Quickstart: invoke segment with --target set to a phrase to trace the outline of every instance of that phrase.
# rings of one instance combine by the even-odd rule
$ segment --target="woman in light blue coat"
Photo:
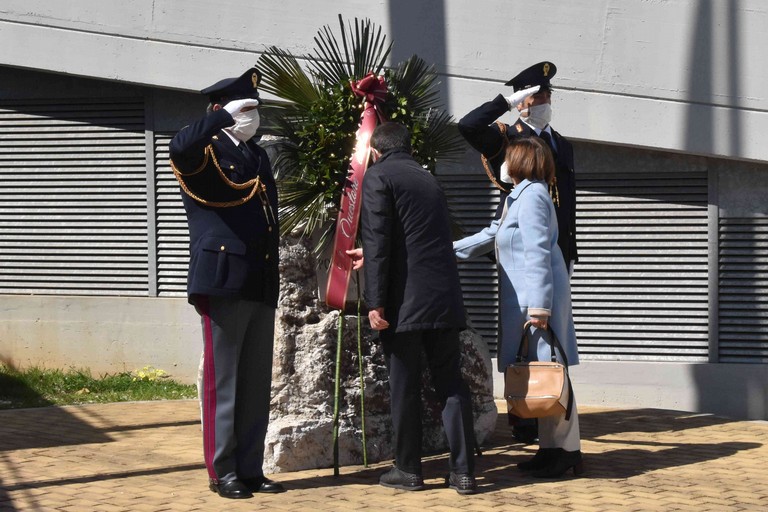
[[[528,360],[549,361],[551,337],[547,326],[555,333],[565,354],[558,351],[558,358],[562,363],[564,354],[570,367],[578,363],[578,351],[573,319],[568,271],[557,243],[558,229],[554,206],[548,190],[554,175],[554,162],[549,148],[537,137],[516,139],[509,144],[502,172],[509,174],[504,180],[516,184],[506,199],[502,216],[480,232],[455,242],[454,249],[459,259],[470,259],[483,256],[494,249],[498,266],[499,286],[498,370],[502,372],[515,361],[525,323],[530,321]],[[578,418],[574,399],[569,420],[563,415],[539,418],[539,434],[540,448],[531,460],[518,464],[518,468],[544,478],[559,477],[572,468],[575,475],[583,471]]]

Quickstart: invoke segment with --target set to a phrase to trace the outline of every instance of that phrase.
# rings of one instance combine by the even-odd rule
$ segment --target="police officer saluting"
[[[226,498],[251,498],[254,492],[283,492],[283,486],[264,477],[262,469],[265,439],[269,416],[275,313],[279,291],[278,252],[277,190],[267,153],[252,140],[259,126],[259,70],[251,68],[239,77],[224,79],[201,91],[210,101],[207,115],[178,132],[170,144],[171,167],[180,185],[190,233],[190,257],[188,277],[188,298],[201,316],[203,333],[202,411],[204,454],[211,490]]]
[[[513,186],[504,164],[507,145],[510,140],[522,137],[541,137],[552,150],[555,161],[555,180],[550,185],[550,194],[554,204],[559,230],[558,245],[562,252],[569,273],[573,273],[574,263],[578,260],[575,229],[576,197],[573,151],[572,144],[549,125],[552,115],[551,101],[552,91],[550,81],[558,69],[552,62],[545,61],[526,68],[504,85],[513,87],[513,94],[507,97],[500,94],[490,102],[486,102],[470,112],[459,121],[458,126],[460,132],[470,145],[481,153],[482,162],[489,179],[503,192],[495,218],[501,217],[504,200]],[[534,443],[538,435],[535,420],[524,420],[510,415],[514,437],[526,444]],[[518,120],[511,126],[497,120],[507,112],[515,110],[520,113]]]
[[[502,201],[513,186],[503,167],[508,140],[520,137],[540,136],[549,145],[555,158],[556,168],[555,182],[551,184],[550,191],[555,207],[559,228],[558,243],[570,272],[577,258],[575,230],[575,212],[576,202],[573,151],[572,144],[549,125],[552,115],[551,101],[552,91],[550,81],[558,69],[552,62],[545,61],[534,65],[524,70],[504,85],[513,87],[514,93],[507,98],[501,95],[471,111],[459,121],[458,126],[460,132],[470,145],[481,153],[486,172],[495,185],[502,190]],[[521,116],[511,127],[497,120],[504,114],[517,109]]]

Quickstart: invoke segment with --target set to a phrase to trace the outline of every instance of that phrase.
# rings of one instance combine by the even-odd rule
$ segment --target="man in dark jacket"
[[[420,414],[421,353],[425,352],[435,388],[443,404],[443,421],[450,448],[450,473],[445,484],[463,494],[476,493],[472,447],[474,435],[469,389],[461,377],[459,330],[465,327],[465,316],[456,261],[453,251],[447,203],[438,181],[410,156],[410,134],[404,125],[389,122],[378,126],[372,135],[371,144],[376,162],[366,173],[362,188],[361,232],[365,266],[365,300],[370,310],[369,317],[372,329],[380,331],[388,369],[391,394],[391,408],[395,437],[395,466],[380,477],[380,485],[409,490],[422,490],[421,457],[422,428]]]
[[[279,289],[278,256],[277,191],[267,154],[252,139],[259,125],[259,71],[253,67],[239,77],[225,79],[202,91],[210,100],[208,115],[179,131],[170,144],[171,166],[180,185],[190,233],[190,259],[188,275],[188,298],[201,316],[204,342],[203,360],[202,407],[204,454],[211,490],[226,498],[250,498],[253,492],[282,492],[282,486],[265,478],[262,469],[265,438],[269,416],[275,312]]]
[[[555,180],[549,187],[554,205],[559,228],[558,245],[564,257],[566,265],[571,275],[578,257],[576,243],[576,192],[573,150],[571,142],[550,127],[551,113],[551,80],[557,70],[553,62],[544,61],[525,69],[505,84],[513,87],[513,94],[505,98],[500,94],[490,102],[486,102],[470,112],[459,121],[458,126],[460,132],[470,145],[481,153],[482,161],[489,178],[502,192],[496,218],[500,217],[505,198],[513,186],[504,166],[507,145],[510,140],[517,138],[539,136],[547,143],[554,155],[556,167]],[[534,443],[538,436],[536,420],[524,420],[510,415],[514,437],[526,444]],[[509,111],[517,111],[521,115],[513,125],[507,125],[497,119]]]

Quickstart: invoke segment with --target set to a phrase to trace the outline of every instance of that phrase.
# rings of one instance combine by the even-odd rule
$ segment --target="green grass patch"
[[[19,370],[0,364],[0,409],[9,409],[78,404],[197,398],[197,391],[194,385],[182,384],[173,380],[163,370],[147,367],[135,371],[101,375],[95,378],[88,369],[44,369],[33,367]]]

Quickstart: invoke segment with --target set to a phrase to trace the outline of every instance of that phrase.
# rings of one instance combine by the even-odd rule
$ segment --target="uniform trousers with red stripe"
[[[235,479],[263,477],[264,442],[269,420],[275,314],[275,308],[261,302],[214,296],[197,297],[195,303],[202,322],[204,344],[202,390],[202,410],[204,455],[209,477],[213,482],[226,482]]]

